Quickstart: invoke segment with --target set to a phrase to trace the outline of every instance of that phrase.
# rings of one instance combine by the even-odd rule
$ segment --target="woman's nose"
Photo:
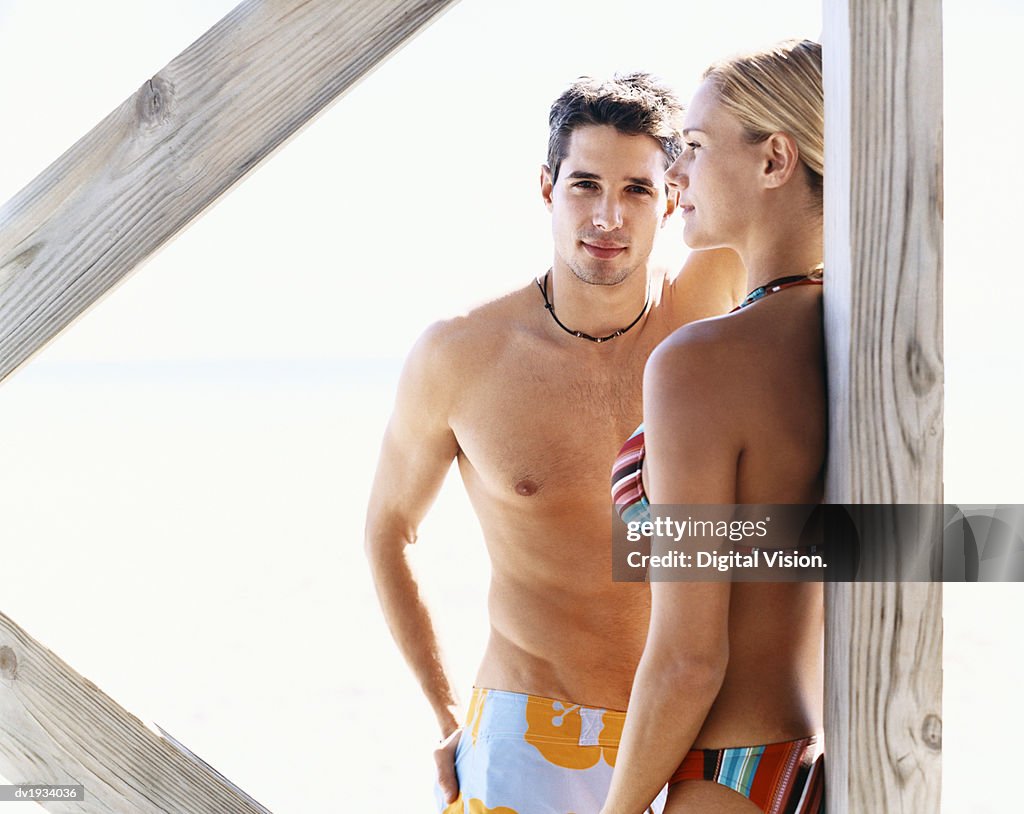
[[[687,186],[688,180],[684,167],[684,156],[682,153],[670,166],[666,171],[665,176],[665,181],[672,191],[679,192]]]

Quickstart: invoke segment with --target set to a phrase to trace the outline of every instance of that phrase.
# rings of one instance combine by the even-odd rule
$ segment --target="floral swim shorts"
[[[455,757],[456,772],[460,785],[460,797],[446,808],[439,789],[434,789],[440,814],[598,814],[607,794],[626,713],[512,692],[475,688]],[[663,789],[650,811],[661,814],[665,795]]]

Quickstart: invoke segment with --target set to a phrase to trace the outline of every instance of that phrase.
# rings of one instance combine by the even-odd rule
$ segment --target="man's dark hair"
[[[588,77],[580,77],[552,104],[549,116],[550,129],[547,162],[554,183],[557,179],[560,166],[566,155],[571,134],[575,129],[590,125],[609,125],[625,135],[649,135],[659,141],[669,163],[673,162],[683,149],[680,130],[683,107],[674,93],[647,73],[635,72],[603,81]]]

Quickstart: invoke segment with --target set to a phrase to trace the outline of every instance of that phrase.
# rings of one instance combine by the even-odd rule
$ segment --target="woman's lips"
[[[582,244],[585,250],[592,256],[599,259],[611,259],[617,257],[626,250],[626,247],[620,246],[602,246],[584,242]]]

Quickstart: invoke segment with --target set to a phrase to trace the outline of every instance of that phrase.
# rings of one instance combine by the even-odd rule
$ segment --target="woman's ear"
[[[792,176],[800,162],[799,151],[795,140],[790,134],[782,132],[771,133],[763,143],[765,155],[764,180],[768,188],[777,188],[783,186]]]

